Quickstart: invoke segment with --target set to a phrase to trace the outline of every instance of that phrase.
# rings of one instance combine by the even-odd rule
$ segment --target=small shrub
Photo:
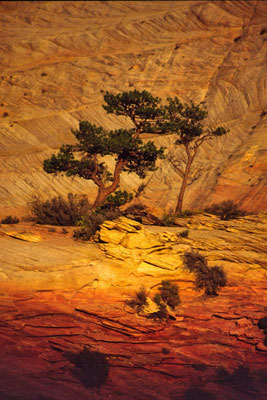
[[[266,33],[267,31],[266,27],[265,29],[264,27],[260,32],[260,35],[262,35]]]
[[[194,210],[185,210],[181,212],[177,214],[176,213],[176,218],[185,218],[189,217],[193,215],[200,214],[201,212],[202,211]]]
[[[163,280],[160,287],[159,288],[160,293],[155,296],[154,299],[155,303],[159,305],[160,306],[162,302],[166,303],[170,308],[175,309],[176,306],[180,303],[180,299],[177,285],[172,283],[168,280]]]
[[[162,353],[166,355],[170,353],[170,350],[168,348],[164,347],[162,349]]]
[[[76,375],[86,387],[99,387],[105,383],[108,377],[109,371],[109,364],[106,355],[102,353],[95,351],[90,351],[86,346],[83,350],[78,353],[68,353],[67,356],[68,360],[77,367]]]
[[[197,289],[205,289],[205,294],[208,296],[217,296],[218,294],[218,290],[222,287],[226,286],[227,281],[226,276],[223,270],[220,266],[209,267],[206,271],[202,271],[198,273],[196,278],[195,283]]]
[[[187,229],[185,230],[184,230],[181,232],[180,232],[179,236],[183,238],[184,238],[188,237],[189,233],[189,230]]]
[[[228,220],[240,217],[240,216],[244,216],[246,213],[238,207],[239,206],[232,201],[233,200],[227,200],[229,201],[224,201],[220,203],[216,203],[205,209],[205,212],[213,214],[218,216],[223,220]]]
[[[3,118],[4,116],[4,118],[9,116],[9,113],[8,112],[4,112],[2,115]]]
[[[200,271],[206,271],[208,268],[207,262],[204,256],[202,256],[199,252],[195,251],[189,251],[184,253],[184,263],[185,267],[190,271],[188,272],[194,272],[198,273]]]
[[[18,224],[19,222],[19,218],[15,217],[17,216],[13,217],[10,215],[6,217],[1,220],[1,223],[6,224]]]
[[[41,224],[64,226],[75,226],[77,221],[89,214],[90,206],[88,200],[86,196],[80,196],[75,194],[69,193],[66,200],[62,196],[54,197],[52,199],[43,201],[40,197],[36,197],[29,203],[29,207],[32,214],[32,218],[36,223]]]
[[[260,117],[264,117],[267,113],[267,111],[262,111],[260,115]]]
[[[171,226],[175,225],[175,221],[176,217],[175,215],[168,214],[164,214],[162,217],[161,221],[163,226]]]
[[[218,295],[218,290],[226,285],[227,281],[225,273],[221,266],[208,267],[207,263],[206,258],[197,252],[189,251],[184,254],[184,265],[190,272],[194,272],[196,277],[195,282],[196,289],[205,289],[205,294],[208,296],[214,296]]]
[[[166,305],[164,303],[160,303],[159,306],[159,310],[156,312],[152,313],[148,315],[148,318],[156,320],[161,320],[159,321],[167,320],[169,316]]]
[[[41,76],[47,76],[48,74],[44,72],[43,73],[42,71]]]
[[[68,232],[68,230],[64,228],[63,227],[61,232],[64,234],[67,234]]]
[[[234,41],[234,42],[238,42],[242,37],[243,36],[239,36],[235,38]]]
[[[105,211],[107,212],[97,213],[95,212],[85,218],[83,217],[75,224],[81,227],[75,230],[74,229],[73,236],[74,238],[86,241],[90,240],[92,236],[96,235],[95,234],[98,230],[101,224],[106,220],[112,220],[118,217],[120,214],[114,211]]]
[[[56,229],[54,228],[49,228],[48,231],[54,233],[52,232],[56,232]]]
[[[187,389],[182,398],[182,400],[215,400],[215,398],[213,394],[202,389],[202,388],[195,386],[193,386],[188,389]]]
[[[146,290],[142,285],[139,290],[135,295],[133,299],[126,301],[126,304],[130,306],[131,308],[135,309],[138,313],[142,312],[145,307],[148,303],[147,304],[147,299],[148,295]]]

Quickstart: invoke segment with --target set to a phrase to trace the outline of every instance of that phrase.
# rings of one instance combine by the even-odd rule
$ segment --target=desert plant
[[[175,225],[175,220],[176,216],[174,215],[168,214],[164,214],[161,219],[162,225],[165,226],[171,226]]]
[[[189,233],[189,230],[187,229],[182,231],[181,231],[179,235],[180,237],[184,238],[188,237]]]
[[[18,224],[20,220],[16,217],[17,216],[13,217],[10,215],[6,217],[1,220],[1,223],[6,224]]]
[[[4,112],[2,115],[2,117],[6,117],[10,115],[9,114],[8,112]]]
[[[75,224],[80,227],[79,228],[75,229],[73,233],[73,237],[76,239],[81,239],[79,240],[87,241],[91,239],[99,229],[102,223],[106,220],[112,220],[120,216],[120,213],[119,213],[115,211],[105,211],[107,212],[101,211],[103,212],[93,212],[85,218],[83,217]]]
[[[158,311],[152,313],[147,316],[150,319],[164,321],[162,320],[167,320],[169,316],[167,309],[166,304],[165,304],[161,302],[159,305],[159,307]]]
[[[32,214],[32,218],[36,223],[43,224],[51,225],[68,226],[75,226],[77,221],[89,214],[90,209],[90,205],[86,196],[83,195],[81,196],[75,194],[69,193],[66,200],[61,196],[51,198],[47,200],[43,200],[39,197],[34,197],[32,201],[29,203],[29,207]]]
[[[76,145],[71,145],[67,144],[62,146],[58,154],[54,154],[48,159],[44,160],[43,167],[44,171],[50,174],[64,174],[69,177],[76,176],[88,180],[92,180],[99,190],[93,205],[93,209],[100,207],[110,194],[114,193],[120,184],[120,177],[122,172],[135,173],[142,179],[146,176],[148,172],[156,170],[156,162],[158,158],[163,158],[164,148],[157,148],[153,142],[149,141],[144,143],[140,135],[147,131],[157,117],[161,112],[158,107],[160,99],[154,97],[146,91],[140,92],[135,90],[121,93],[116,95],[106,92],[104,99],[106,103],[103,107],[108,113],[125,116],[131,120],[134,126],[134,129],[118,129],[114,131],[108,131],[101,126],[94,125],[87,121],[79,121],[79,129],[71,131],[76,139]],[[115,166],[113,170],[110,170],[103,157],[110,155],[115,159]]]
[[[159,292],[161,293],[156,294],[154,298],[155,303],[159,305],[159,306],[163,303],[167,304],[170,308],[175,309],[176,306],[180,303],[180,299],[177,285],[172,283],[168,280],[163,280],[160,287],[159,288]]]
[[[222,287],[226,286],[227,281],[225,273],[222,268],[223,267],[217,266],[213,266],[215,267],[211,267],[204,271],[204,270],[199,271],[199,272],[196,277],[195,284],[197,289],[205,289],[205,294],[208,296],[217,296],[218,294],[218,290]]]
[[[53,228],[49,228],[48,231],[53,233],[56,232],[56,229],[52,227]]]
[[[141,286],[138,292],[136,292],[134,298],[126,301],[126,304],[130,306],[131,308],[135,309],[138,313],[142,312],[145,307],[148,304],[147,301],[148,294],[145,288],[146,287]]]
[[[208,114],[206,107],[203,103],[194,104],[192,100],[189,104],[183,104],[176,96],[173,98],[167,98],[167,103],[163,108],[163,114],[161,119],[158,123],[159,132],[177,135],[177,139],[175,144],[181,146],[184,151],[184,157],[168,157],[171,164],[177,173],[182,178],[182,182],[176,206],[175,213],[181,213],[185,191],[189,181],[191,172],[191,168],[199,149],[203,143],[209,140],[226,134],[227,130],[223,127],[211,128],[205,127],[204,122]]]
[[[232,200],[227,200],[229,201],[224,201],[220,203],[215,203],[213,204],[209,207],[205,209],[205,212],[213,214],[218,216],[223,220],[228,220],[243,216],[246,214],[245,211],[241,210]]]
[[[189,271],[190,272],[194,272],[198,273],[200,271],[206,271],[208,268],[207,262],[205,257],[200,254],[199,252],[195,251],[188,251],[184,253],[184,258],[183,256],[185,266]]]
[[[208,267],[208,265],[205,257],[200,254],[196,251],[189,251],[184,254],[184,264],[187,269],[191,272],[195,273],[195,283],[196,289],[205,289],[205,294],[208,296],[216,296],[220,288],[225,286],[227,282],[226,275],[224,271],[221,266]]]
[[[67,234],[68,232],[68,230],[64,228],[63,227],[61,231],[63,234]]]
[[[108,377],[109,371],[109,364],[106,355],[97,351],[92,351],[86,347],[78,353],[67,353],[67,359],[78,368],[77,369],[75,374],[81,381],[86,387],[99,387],[105,383]]]

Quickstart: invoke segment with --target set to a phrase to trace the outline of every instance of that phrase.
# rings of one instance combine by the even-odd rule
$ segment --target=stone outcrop
[[[1,384],[0,395],[3,399],[19,399],[84,400],[121,399],[125,400],[182,398],[189,388],[197,386],[221,399],[264,400],[267,388],[263,379],[266,350],[263,331],[258,328],[257,323],[266,313],[266,213],[255,216],[249,216],[225,222],[208,215],[197,215],[179,220],[181,226],[171,227],[144,226],[125,218],[102,224],[97,243],[93,242],[82,243],[72,239],[72,227],[64,234],[59,226],[53,233],[49,226],[34,226],[28,223],[0,227],[1,268],[0,273],[0,342],[1,348],[0,371]],[[154,321],[138,315],[125,304],[143,284],[152,300],[162,279],[170,279],[178,284],[181,302],[172,315],[176,318],[166,322]],[[207,257],[209,265],[222,265],[227,275],[227,284],[215,298],[206,298],[202,292],[194,291],[194,276],[184,271],[181,276],[180,256],[188,247],[198,250]],[[74,366],[68,361],[67,353],[79,351],[85,346],[107,354],[111,370],[106,384],[99,389],[84,387]],[[39,242],[29,242],[4,234],[10,232],[23,232],[43,237]],[[178,233],[189,227],[189,238],[181,238]],[[121,253],[109,254],[117,245]],[[149,301],[148,313],[153,312],[153,302]],[[144,270],[139,267],[149,259]]]
[[[266,210],[266,98],[265,93],[266,61],[266,25],[267,5],[265,1],[228,1],[96,2],[32,2],[28,4],[21,2],[0,2],[1,33],[0,88],[0,159],[1,163],[0,184],[1,216],[17,213],[25,214],[25,207],[32,195],[40,194],[46,197],[70,192],[88,194],[92,199],[97,192],[93,184],[77,178],[72,182],[66,177],[52,177],[43,172],[41,163],[63,144],[73,142],[72,128],[77,128],[79,120],[89,120],[106,128],[130,127],[129,121],[105,113],[101,106],[105,90],[113,92],[136,89],[145,89],[162,98],[175,95],[184,100],[206,101],[211,124],[222,124],[231,131],[227,136],[205,144],[196,158],[191,182],[185,195],[185,208],[200,208],[229,198],[240,203],[246,210]],[[174,208],[181,180],[166,158],[159,163],[159,168],[146,179],[141,201],[161,213]],[[122,188],[135,192],[141,182],[135,175],[123,175]],[[171,154],[179,154],[172,137],[153,137],[158,144],[166,146]]]
[[[124,217],[121,217],[113,221],[107,221],[102,224],[96,238],[100,243],[100,247],[104,250],[107,257],[119,260],[126,261],[128,266],[135,268],[138,274],[150,275],[159,277],[167,274],[184,275],[183,264],[182,257],[178,254],[183,254],[185,250],[189,250],[190,246],[184,244],[177,234],[169,232],[154,233],[145,228],[142,224]]]

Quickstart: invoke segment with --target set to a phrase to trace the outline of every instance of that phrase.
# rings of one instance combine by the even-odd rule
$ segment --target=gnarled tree
[[[203,120],[207,117],[208,114],[203,103],[195,104],[191,101],[190,104],[182,104],[177,97],[173,98],[168,98],[167,103],[164,107],[163,119],[158,123],[159,130],[163,133],[177,134],[178,138],[174,144],[180,145],[184,148],[185,154],[184,159],[169,159],[176,172],[182,177],[182,182],[175,210],[175,213],[180,213],[182,210],[184,196],[190,173],[193,162],[197,154],[199,147],[207,140],[226,134],[227,130],[221,126],[214,129],[210,129],[203,124]]]
[[[113,193],[119,186],[120,182],[120,176],[123,171],[129,173],[136,173],[140,178],[144,178],[148,172],[156,169],[156,159],[164,157],[164,151],[163,147],[157,148],[153,142],[149,141],[145,143],[141,139],[140,134],[148,130],[153,130],[153,124],[155,120],[160,113],[159,105],[159,99],[155,98],[146,91],[140,92],[136,91],[126,92],[114,95],[107,92],[104,98],[107,104],[102,107],[109,113],[113,113],[119,115],[124,115],[132,120],[135,128],[129,129],[118,129],[113,131],[109,131],[100,126],[98,127],[87,121],[81,121],[79,124],[79,129],[72,131],[78,143],[74,145],[63,145],[58,153],[45,160],[43,166],[45,172],[57,174],[62,173],[69,177],[77,176],[87,180],[92,180],[98,188],[98,193],[93,206],[94,209],[103,203],[109,195]],[[113,156],[115,160],[115,166],[113,171],[109,171],[103,157],[109,155]]]

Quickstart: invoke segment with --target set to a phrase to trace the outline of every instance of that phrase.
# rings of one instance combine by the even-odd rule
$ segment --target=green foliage
[[[140,92],[136,90],[132,90],[134,91],[125,92],[114,95],[107,91],[104,97],[104,99],[107,104],[102,107],[109,113],[112,113],[118,115],[122,115],[130,118],[140,133],[145,132],[152,132],[155,130],[154,127],[153,122],[162,115],[162,109],[163,108],[159,107],[160,99],[157,97],[153,97],[149,92],[145,91]]]
[[[180,305],[180,299],[177,285],[172,283],[168,280],[163,280],[160,287],[159,288],[160,293],[156,294],[154,298],[155,303],[160,306],[162,302],[168,305],[170,308],[175,309],[175,308],[179,303]]]
[[[6,217],[1,220],[1,223],[6,224],[18,224],[19,222],[19,218],[15,217],[17,216],[13,217],[10,215]]]
[[[91,239],[96,233],[99,229],[100,225],[105,221],[108,220],[112,220],[116,218],[120,215],[118,212],[110,210],[99,212],[94,212],[84,218],[84,217],[79,220],[76,224],[80,228],[75,229],[73,233],[73,237],[76,239],[82,240],[83,241],[87,241]]]
[[[187,229],[182,231],[181,231],[179,235],[180,237],[184,238],[188,237],[189,233],[189,230]]]
[[[55,225],[64,226],[75,226],[78,220],[84,217],[89,213],[90,207],[87,197],[83,195],[81,196],[75,194],[69,193],[66,199],[61,196],[51,198],[47,200],[43,200],[39,197],[34,197],[34,199],[29,203],[29,207],[34,221],[39,224]]]
[[[196,277],[195,284],[197,289],[205,289],[205,294],[208,296],[217,296],[218,294],[218,290],[222,287],[226,286],[227,281],[225,273],[222,268],[223,267],[217,266],[213,266],[215,267],[211,267],[204,271],[203,270],[199,273],[198,273]]]
[[[122,171],[129,173],[135,173],[142,179],[146,176],[148,172],[156,170],[156,162],[158,158],[164,158],[164,147],[157,148],[152,141],[144,143],[140,137],[140,133],[147,130],[160,113],[158,107],[159,99],[154,97],[147,92],[140,92],[136,91],[130,92],[125,92],[114,95],[107,92],[104,98],[107,104],[103,106],[107,112],[119,115],[126,115],[134,122],[135,129],[119,129],[112,131],[107,131],[103,127],[94,125],[87,121],[80,121],[79,125],[79,129],[72,131],[78,144],[72,145],[66,144],[61,147],[58,153],[53,155],[48,159],[44,160],[43,167],[44,171],[50,174],[57,174],[62,173],[69,177],[76,176],[88,180],[92,180],[98,187],[98,196],[95,202],[94,207],[101,205],[109,194],[113,193],[119,186],[119,178]],[[109,170],[102,158],[108,155],[112,156],[115,160],[115,168],[113,172]]]
[[[239,206],[232,201],[233,200],[227,200],[229,201],[224,201],[220,203],[215,203],[213,204],[209,207],[205,209],[205,212],[213,214],[218,216],[223,220],[228,220],[240,217],[245,215],[246,213],[238,207]]]
[[[156,320],[161,320],[159,321],[167,320],[169,316],[166,305],[167,304],[161,303],[159,305],[159,310],[155,312],[148,315],[148,318]]]
[[[224,271],[221,266],[208,267],[205,257],[198,253],[199,252],[189,251],[184,254],[184,265],[190,272],[194,272],[196,277],[195,282],[196,289],[205,289],[205,294],[208,296],[217,296],[219,288],[226,286],[227,282],[226,275]]]
[[[83,350],[77,353],[68,353],[67,357],[70,362],[76,366],[77,370],[74,371],[75,376],[87,387],[99,387],[103,385],[106,381],[108,377],[109,371],[109,364],[106,355],[102,353],[96,351],[92,351],[85,347]]]
[[[164,214],[161,219],[162,225],[165,226],[171,226],[175,225],[175,223],[176,215],[166,214]]]
[[[184,263],[185,267],[190,271],[188,272],[194,272],[196,273],[205,272],[208,268],[207,262],[204,256],[202,256],[199,252],[195,251],[189,251],[184,253]]]
[[[129,193],[126,191],[117,190],[115,193],[108,196],[103,204],[96,209],[96,212],[100,212],[113,210],[118,212],[121,206],[122,206],[129,202],[134,198],[133,194]]]
[[[134,298],[130,300],[129,300],[125,303],[131,307],[131,308],[135,309],[138,313],[142,312],[145,307],[148,303],[147,304],[147,299],[148,295],[146,290],[142,285],[137,293],[136,291]]]

